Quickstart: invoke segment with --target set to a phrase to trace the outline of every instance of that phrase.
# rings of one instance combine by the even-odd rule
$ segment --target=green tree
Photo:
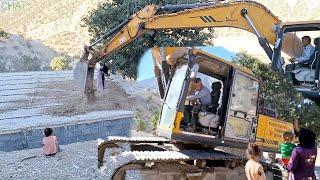
[[[137,131],[145,131],[146,129],[146,125],[143,119],[141,110],[139,109],[137,109],[135,114],[136,128]]]
[[[160,121],[161,114],[161,110],[159,107],[159,109],[152,113],[150,117],[150,120],[152,125],[152,129],[155,130],[156,130],[158,123],[159,119]]]
[[[294,120],[299,119],[300,125],[307,128],[311,129],[320,135],[320,122],[317,120],[320,115],[320,108],[314,103],[307,103],[303,97],[296,91],[293,86],[279,75],[279,74],[272,70],[270,65],[262,63],[260,60],[247,54],[246,52],[240,52],[233,58],[233,62],[247,68],[251,70],[256,77],[261,80],[260,89],[260,94],[264,101],[265,106],[268,106],[277,110],[278,112],[278,117],[289,122],[293,122]]]
[[[0,55],[0,74],[2,72],[6,72],[7,71],[6,68],[6,62],[3,57],[3,56]]]
[[[41,69],[41,61],[40,59],[36,57],[32,57],[24,55],[20,57],[17,60],[12,62],[13,64],[12,66],[14,70],[12,71],[18,71],[16,72],[25,71],[40,71]]]
[[[147,98],[147,108],[150,112],[152,109],[152,104],[153,104],[152,100],[152,96],[150,94]]]
[[[51,62],[49,66],[52,70],[57,71],[66,70],[70,68],[70,61],[71,61],[69,57],[65,56],[57,56],[59,57],[54,57]]]
[[[213,30],[205,31],[201,29],[195,29],[191,30],[165,30],[150,32],[138,38],[127,46],[112,55],[108,59],[114,59],[114,68],[124,76],[132,78],[136,78],[138,62],[142,54],[148,49],[155,46],[161,47],[168,46],[193,46],[210,45],[213,43],[209,41],[213,36]],[[115,0],[108,3],[100,4],[97,9],[90,12],[88,16],[83,19],[84,24],[89,27],[89,31],[92,37],[101,37],[106,32],[117,26],[131,15],[142,7],[148,4],[172,4],[187,3],[202,2],[198,0],[191,0],[187,1],[183,0],[143,0],[139,1],[125,0]]]

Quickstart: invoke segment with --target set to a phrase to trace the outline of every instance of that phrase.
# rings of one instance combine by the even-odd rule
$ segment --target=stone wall
[[[102,120],[87,122],[83,122],[76,124],[71,124],[52,127],[56,136],[58,137],[59,144],[63,145],[78,142],[98,139],[99,138],[105,139],[108,135],[121,136],[129,136],[131,127],[133,120],[132,115],[127,117],[122,117],[117,119],[107,120]],[[25,129],[17,131],[10,133],[0,134],[0,151],[14,151],[18,150],[34,148],[38,148],[42,147],[43,129],[45,128],[35,128],[33,129]]]

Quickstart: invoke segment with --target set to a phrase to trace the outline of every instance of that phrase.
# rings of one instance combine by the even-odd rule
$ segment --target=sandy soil
[[[89,104],[86,102],[86,98],[84,94],[76,85],[73,81],[69,81],[57,83],[48,84],[42,88],[54,90],[50,93],[45,90],[38,90],[35,96],[44,98],[42,97],[51,98],[55,96],[54,103],[61,104],[53,108],[49,107],[44,109],[44,112],[54,116],[69,116],[88,113],[89,112],[97,111],[114,110],[132,110],[136,112],[140,112],[142,118],[145,122],[147,128],[147,132],[152,132],[152,126],[149,120],[152,113],[159,110],[160,104],[160,100],[158,94],[153,92],[137,88],[135,83],[133,82],[122,80],[117,77],[113,77],[112,79],[107,79],[106,81],[105,90],[102,92],[96,92],[96,100],[93,104]]]
[[[97,98],[95,103],[89,105],[86,101],[86,98],[83,92],[82,93],[73,81],[68,81],[68,82],[48,84],[45,88],[52,89],[57,89],[61,90],[60,92],[56,91],[52,94],[48,93],[45,91],[41,91],[37,92],[36,96],[51,97],[56,97],[55,102],[62,105],[56,108],[46,108],[45,112],[55,116],[69,116],[86,113],[94,111],[111,110],[131,110],[133,105],[133,101],[126,92],[122,89],[114,82],[110,81],[106,81],[106,88],[104,92],[100,93],[95,93]]]

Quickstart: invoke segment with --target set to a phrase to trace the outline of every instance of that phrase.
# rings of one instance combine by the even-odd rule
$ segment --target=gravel
[[[54,179],[73,179],[77,180],[84,179],[82,180],[95,179],[99,180],[102,179],[109,179],[107,174],[100,172],[97,166],[97,141],[89,141],[87,142],[77,143],[61,146],[62,151],[53,157],[46,157],[43,153],[41,148],[18,151],[10,152],[0,152],[0,179],[20,179],[22,180],[45,179],[49,180]],[[108,169],[112,167],[107,167]]]
[[[52,157],[46,157],[43,153],[42,148],[31,149],[9,152],[0,152],[0,180],[12,179],[27,180],[41,179],[51,180],[56,179],[61,180],[65,179],[76,180],[88,180],[95,179],[93,180],[111,179],[112,173],[114,172],[115,168],[121,166],[133,157],[120,157],[110,156],[110,154],[117,154],[120,150],[119,148],[106,151],[105,158],[105,162],[103,167],[100,171],[97,166],[97,148],[98,140],[93,141],[89,141],[70,144],[60,146],[61,152]],[[131,180],[142,180],[141,176],[138,172],[132,171],[127,173],[126,179]],[[135,136],[151,136],[145,133],[132,131],[131,133]],[[124,151],[129,149],[129,145],[122,145],[121,150]]]

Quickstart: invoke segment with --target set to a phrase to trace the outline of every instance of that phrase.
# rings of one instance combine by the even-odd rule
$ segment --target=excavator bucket
[[[74,79],[77,85],[78,85],[84,92],[86,87],[86,83],[88,72],[88,66],[89,58],[88,60],[89,54],[89,52],[85,46],[84,51],[84,52],[81,57],[79,62],[76,65],[73,72]]]
[[[73,72],[74,79],[77,85],[84,91],[85,89],[86,82],[88,71],[88,63],[86,62],[81,62],[81,61],[77,63]]]

